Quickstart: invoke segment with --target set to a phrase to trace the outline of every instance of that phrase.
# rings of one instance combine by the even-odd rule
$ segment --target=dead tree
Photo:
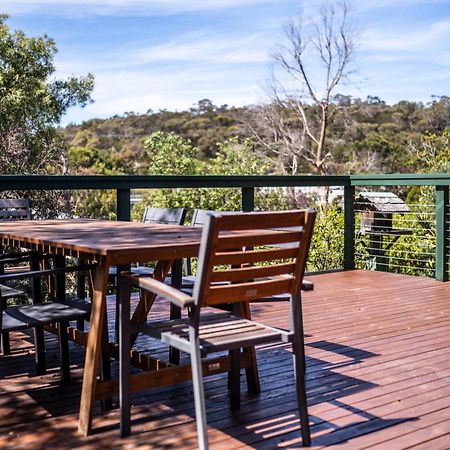
[[[327,147],[327,129],[338,107],[333,101],[336,89],[340,85],[348,82],[357,33],[348,18],[349,7],[346,2],[335,5],[329,4],[321,6],[317,20],[307,23],[300,17],[289,22],[285,29],[286,41],[273,52],[273,59],[284,74],[288,73],[289,81],[281,81],[282,76],[275,76],[270,91],[271,103],[266,106],[264,126],[269,129],[272,142],[266,142],[278,155],[279,161],[289,161],[287,168],[291,173],[296,173],[300,159],[318,174],[327,174],[327,162],[332,156],[331,150]]]

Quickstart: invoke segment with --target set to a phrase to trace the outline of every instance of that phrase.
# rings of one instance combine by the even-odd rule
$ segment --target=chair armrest
[[[194,299],[187,294],[171,286],[147,276],[146,277],[133,274],[129,272],[119,274],[119,278],[123,278],[142,289],[158,295],[168,300],[172,303],[179,307],[186,307],[194,304]]]

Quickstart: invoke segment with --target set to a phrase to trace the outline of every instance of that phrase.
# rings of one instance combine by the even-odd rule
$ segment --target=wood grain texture
[[[74,254],[109,256],[112,263],[143,262],[166,258],[168,254],[174,259],[186,256],[196,256],[201,233],[200,229],[175,225],[163,225],[113,221],[105,221],[81,219],[79,220],[50,220],[34,221],[28,220],[0,222],[0,238],[4,244],[12,244],[16,243],[43,251],[50,250],[57,252],[59,248],[61,252],[68,255],[70,251]]]

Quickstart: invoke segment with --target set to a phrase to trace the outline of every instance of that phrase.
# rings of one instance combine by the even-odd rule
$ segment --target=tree
[[[173,133],[155,132],[145,142],[145,150],[148,160],[148,166],[147,173],[151,175],[224,175],[265,174],[268,170],[268,165],[261,162],[260,158],[254,153],[252,143],[248,138],[242,142],[236,137],[217,144],[218,149],[214,158],[204,161],[198,159],[199,151],[191,142]],[[133,217],[139,220],[142,216],[143,208],[149,205],[160,207],[187,207],[191,212],[196,208],[218,210],[239,210],[241,206],[241,190],[237,188],[219,188],[215,189],[194,188],[190,189],[163,189],[147,191],[142,194],[143,203],[133,210]],[[264,206],[270,203],[275,204],[282,204],[280,199],[274,191],[269,193],[258,191],[256,195],[258,203]]]
[[[350,67],[355,48],[356,32],[348,18],[349,9],[345,2],[335,5],[331,4],[323,5],[320,9],[318,19],[307,25],[303,17],[290,21],[285,28],[286,41],[273,54],[274,60],[290,80],[287,88],[276,75],[270,87],[272,102],[263,112],[265,122],[270,129],[272,136],[271,150],[275,152],[284,165],[290,165],[291,173],[297,171],[300,165],[298,160],[302,160],[317,173],[322,175],[327,173],[327,162],[332,155],[330,148],[327,148],[327,131],[334,114],[342,106],[333,101],[336,88],[347,80],[351,72]]]
[[[7,15],[0,15],[0,172],[4,174],[43,174],[64,172],[66,147],[61,133],[56,127],[69,107],[79,104],[83,106],[89,103],[93,86],[93,76],[89,74],[83,78],[71,77],[65,80],[53,79],[55,68],[53,61],[57,49],[54,41],[45,35],[37,38],[27,36],[21,31],[11,31],[6,24]]]
[[[11,31],[6,24],[8,16],[0,14],[0,174],[49,174],[66,173],[66,154],[67,146],[62,133],[57,127],[60,120],[69,107],[79,104],[83,106],[89,102],[93,86],[93,77],[90,73],[85,77],[73,77],[63,80],[53,78],[55,68],[53,61],[57,49],[54,41],[45,35],[37,38],[27,36],[21,31]],[[13,193],[3,192],[2,196],[18,195],[30,197],[34,214],[38,217],[58,217],[63,210],[70,211],[68,193],[51,191],[37,195],[27,192]]]

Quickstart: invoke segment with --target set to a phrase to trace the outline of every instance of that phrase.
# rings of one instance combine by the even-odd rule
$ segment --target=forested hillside
[[[73,172],[146,174],[151,156],[144,149],[144,142],[148,136],[157,131],[172,132],[191,143],[199,160],[206,161],[215,156],[219,144],[236,137],[239,142],[250,139],[252,152],[271,165],[266,170],[273,173],[314,173],[314,168],[301,158],[293,166],[291,157],[283,150],[289,140],[292,145],[303,131],[302,125],[297,123],[295,114],[289,114],[289,108],[279,109],[277,104],[261,105],[238,108],[225,105],[217,106],[205,98],[188,111],[174,112],[165,110],[143,114],[128,113],[103,120],[94,119],[79,125],[69,125],[64,130],[70,149],[69,171]],[[437,97],[427,104],[403,101],[391,106],[376,97],[368,97],[365,101],[338,94],[332,104],[334,114],[333,121],[329,124],[326,147],[330,155],[326,168],[327,174],[364,173],[422,172],[431,169],[421,155],[425,140],[438,139],[450,125],[450,98],[446,96]],[[306,113],[312,116],[318,112],[306,105]]]

